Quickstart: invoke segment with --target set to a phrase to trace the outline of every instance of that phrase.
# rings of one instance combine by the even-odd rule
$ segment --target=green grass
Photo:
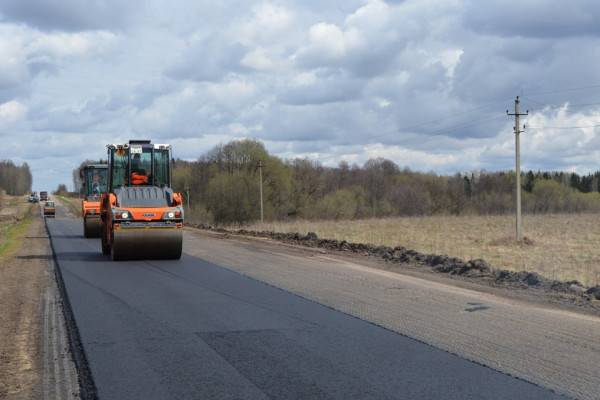
[[[26,216],[22,219],[12,223],[0,226],[0,260],[12,254],[17,251],[22,243],[22,240],[33,220],[30,207]]]

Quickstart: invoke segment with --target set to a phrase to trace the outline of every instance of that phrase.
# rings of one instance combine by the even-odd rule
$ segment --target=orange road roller
[[[101,232],[100,225],[100,203],[101,195],[107,191],[107,164],[89,164],[80,169],[80,174],[83,184],[83,198],[81,203],[82,211],[84,237],[89,238],[100,237]]]
[[[46,201],[43,207],[43,213],[44,217],[55,217],[56,208],[55,205],[54,201]]]
[[[110,255],[112,260],[147,259],[180,259],[182,252],[184,212],[181,194],[174,192],[171,187],[171,146],[167,144],[154,144],[149,140],[131,140],[125,144],[108,144],[108,181],[107,192],[102,195],[100,207],[102,250],[103,254]]]

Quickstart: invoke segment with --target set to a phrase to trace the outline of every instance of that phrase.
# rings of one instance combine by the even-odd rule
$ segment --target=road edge
[[[80,400],[98,400],[97,390],[93,378],[81,340],[80,334],[74,316],[66,288],[63,280],[62,273],[55,249],[52,236],[48,227],[47,221],[44,217],[44,226],[49,240],[54,266],[54,276],[58,289],[62,306],[64,320],[65,322],[70,351],[74,363],[76,367],[79,386]]]
[[[501,296],[521,300],[525,300],[520,295],[519,290],[527,290],[529,294],[527,301],[553,308],[557,307],[580,313],[598,316],[600,311],[600,298],[595,299],[594,296],[600,296],[600,285],[589,288],[580,286],[576,281],[558,281],[545,278],[536,273],[524,271],[516,272],[492,268],[483,259],[471,260],[467,262],[453,257],[423,254],[400,247],[398,248],[410,255],[406,259],[393,256],[396,248],[318,238],[313,232],[306,235],[296,233],[285,233],[262,231],[230,230],[187,223],[186,228],[226,238],[249,240],[266,241],[294,248],[312,250],[318,253],[344,257],[358,255],[366,260],[387,266],[387,269],[379,266],[374,268],[401,274],[410,274],[408,270],[395,270],[394,266],[410,267],[428,275],[427,279],[436,275],[442,279],[451,279],[454,285],[467,284],[471,290],[473,285],[491,290],[496,294],[500,291],[505,291]],[[495,275],[502,275],[499,281]],[[573,290],[574,285],[578,290]]]

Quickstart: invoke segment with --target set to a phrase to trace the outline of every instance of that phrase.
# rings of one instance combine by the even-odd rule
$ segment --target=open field
[[[548,215],[525,215],[524,220],[524,231],[527,238],[526,244],[516,244],[512,239],[514,235],[514,216],[458,216],[407,217],[345,221],[301,221],[285,223],[281,222],[249,225],[246,229],[306,233],[312,231],[320,237],[379,245],[402,246],[425,253],[444,254],[465,259],[483,258],[494,267],[512,270],[525,270],[537,272],[549,278],[561,280],[577,280],[588,286],[600,285],[600,214],[552,214]]]

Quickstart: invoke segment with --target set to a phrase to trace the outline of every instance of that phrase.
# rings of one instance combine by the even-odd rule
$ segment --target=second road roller
[[[107,186],[107,164],[89,164],[82,167],[80,171],[80,175],[82,180],[83,194],[83,198],[81,203],[83,224],[84,237],[88,238],[95,237],[100,237],[100,203],[101,195],[106,192]]]
[[[110,256],[114,260],[139,259],[180,259],[182,252],[184,211],[181,194],[174,192],[171,187],[171,146],[167,144],[154,144],[149,140],[131,140],[125,144],[108,144],[108,179],[107,192],[102,195],[100,208],[101,226],[102,252]]]

